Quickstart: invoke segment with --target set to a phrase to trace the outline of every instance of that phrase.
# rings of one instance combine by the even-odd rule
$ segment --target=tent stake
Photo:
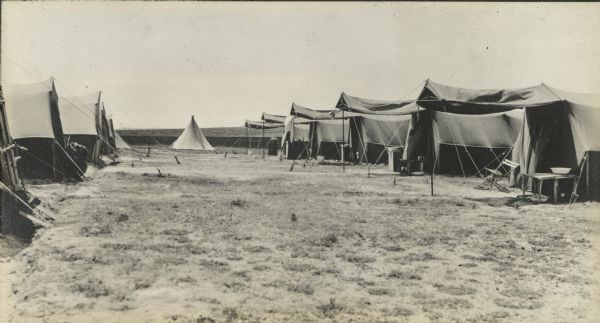
[[[147,152],[146,157],[150,157],[151,147],[149,146],[147,146]]]
[[[431,181],[431,196],[434,196],[434,191],[433,178],[434,178],[433,174],[433,170],[432,168],[430,183]]]
[[[181,164],[180,161],[179,161],[177,156],[175,155],[174,157],[177,163],[177,164]]]

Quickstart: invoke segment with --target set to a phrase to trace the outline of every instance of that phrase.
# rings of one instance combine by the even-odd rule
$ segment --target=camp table
[[[538,189],[538,201],[541,202],[543,182],[547,180],[553,180],[554,182],[553,200],[556,205],[558,198],[558,185],[560,180],[571,180],[576,181],[578,177],[577,175],[569,174],[565,175],[550,173],[534,173],[532,174],[524,174],[524,177],[529,177],[533,180],[537,180],[539,182]],[[527,181],[523,180],[522,189],[524,197],[525,194],[526,187],[526,182]],[[533,184],[532,186],[532,193],[533,191]]]

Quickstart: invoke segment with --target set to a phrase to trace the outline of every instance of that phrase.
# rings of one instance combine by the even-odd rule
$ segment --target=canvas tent
[[[246,120],[245,125],[246,129],[252,129],[261,130],[261,135],[258,141],[257,146],[263,148],[263,158],[264,156],[264,149],[266,148],[270,155],[277,155],[277,151],[279,147],[279,139],[276,137],[268,137],[268,140],[265,136],[265,129],[269,130],[274,129],[283,129],[285,124],[281,123],[269,122],[264,121],[264,113],[263,115],[263,121],[252,121]],[[249,139],[248,132],[246,130],[246,137]],[[250,148],[250,142],[248,142],[248,148]]]
[[[29,195],[20,177],[17,165],[19,156],[17,156],[18,151],[11,136],[7,118],[6,110],[2,87],[0,85],[0,147],[3,151],[0,155],[0,177],[2,189],[0,191],[0,234],[12,234],[26,241],[30,240],[34,233],[35,228],[31,220],[22,214],[30,214],[29,205],[24,201],[29,201]]]
[[[284,125],[284,132],[282,138],[282,151],[284,151],[287,159],[294,159],[307,158],[309,154],[309,148],[310,136],[309,134],[311,121],[293,116],[287,116]]]
[[[509,153],[519,133],[523,118],[522,111],[511,111],[527,107],[539,107],[554,104],[559,100],[549,89],[542,85],[517,89],[468,89],[443,85],[427,80],[416,100],[417,106],[425,109],[412,114],[407,143],[403,158],[409,160],[415,160],[422,155],[436,164],[436,171],[443,173],[469,175],[474,174],[483,175],[483,167],[496,168]]]
[[[101,150],[102,140],[98,130],[100,129],[99,120],[100,92],[96,92],[88,95],[76,97],[61,98],[60,111],[61,117],[66,143],[75,142],[80,144],[86,147],[88,152],[88,161],[93,162],[99,159]]]
[[[362,115],[349,118],[350,138],[350,144],[354,155],[353,159],[358,162],[375,164],[380,163],[387,163],[388,156],[386,152],[386,147],[400,147],[404,149],[411,119],[410,115]]]
[[[342,159],[341,145],[348,142],[349,126],[348,120],[336,115],[336,109],[326,110],[313,110],[293,103],[290,112],[294,124],[304,124],[308,125],[308,141],[304,143],[306,146],[303,150],[307,151],[309,156],[314,157],[319,156],[323,156],[327,159]],[[301,133],[306,131],[306,126],[297,130]],[[344,154],[345,159],[348,159],[348,150]]]
[[[531,189],[532,182],[523,183],[522,173],[530,173],[551,172],[550,167],[565,167],[572,168],[574,174],[582,174],[580,195],[587,199],[600,201],[599,163],[600,139],[600,95],[568,92],[543,85],[560,100],[546,106],[525,108],[524,123],[513,150],[512,160],[519,163],[520,167],[516,171],[513,177],[513,182],[519,186],[523,184]],[[544,192],[551,191],[552,187],[545,187]]]
[[[47,81],[30,84],[15,84],[7,88],[6,97],[7,115],[14,142],[28,150],[22,152],[22,158],[19,162],[20,171],[26,178],[49,179],[60,180],[67,177],[80,179],[83,175],[65,151],[65,143],[59,108],[59,98],[52,78]]]
[[[310,149],[312,157],[323,156],[326,159],[342,160],[342,154],[341,147],[349,141],[349,123],[348,119],[334,119],[332,120],[315,120],[310,123],[309,131],[309,135],[311,139]],[[347,145],[345,145],[344,157],[345,161],[349,159],[349,150]]]
[[[197,150],[214,151],[214,149],[208,141],[197,124],[193,116],[192,115],[190,122],[181,134],[175,141],[171,146],[171,148],[176,149]]]
[[[458,88],[427,81],[417,101],[418,105],[427,109],[424,113],[430,117],[423,117],[411,124],[407,150],[411,148],[411,140],[429,136],[428,143],[441,143],[440,149],[435,148],[437,159],[448,164],[448,158],[441,157],[443,147],[460,152],[459,146],[445,144],[453,134],[476,134],[465,137],[453,138],[451,142],[470,142],[476,147],[488,149],[492,146],[506,146],[515,135],[514,128],[521,124],[510,155],[494,156],[496,161],[507,157],[521,165],[514,170],[511,181],[518,186],[524,185],[531,188],[532,182],[523,183],[523,173],[549,173],[551,167],[567,167],[573,169],[571,173],[584,175],[579,188],[587,191],[583,195],[592,199],[600,199],[600,184],[593,180],[598,177],[600,148],[597,139],[600,134],[597,125],[600,121],[600,96],[596,94],[583,94],[564,91],[542,84],[535,86],[517,89],[496,89],[486,90]],[[429,149],[422,145],[415,145],[407,158],[413,158]],[[456,129],[457,124],[464,124],[452,132],[441,130],[445,124],[452,125],[445,128]],[[505,126],[500,121],[498,112],[504,112]],[[431,132],[427,135],[426,127],[429,122],[431,126]],[[451,112],[450,119],[439,113]],[[553,187],[543,187],[545,193]],[[468,122],[469,118],[483,118]],[[472,157],[467,154],[465,161]],[[419,135],[414,134],[421,130]]]
[[[385,152],[387,147],[400,147],[404,149],[411,118],[411,114],[418,112],[419,108],[415,99],[407,100],[378,100],[361,98],[342,93],[335,108],[345,111],[344,117],[350,119],[350,142],[354,158],[357,162],[370,163],[386,163],[388,156]],[[341,116],[339,110],[335,112],[335,117]]]

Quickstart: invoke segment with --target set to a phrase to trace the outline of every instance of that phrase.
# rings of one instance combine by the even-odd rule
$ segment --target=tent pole
[[[345,171],[345,157],[344,153],[345,139],[344,118],[344,110],[342,110],[342,141],[341,154],[342,164],[343,168],[342,169],[344,173]]]
[[[56,158],[55,145],[54,147],[55,143],[53,140],[52,145],[52,153],[53,157],[52,160],[53,176],[56,181],[57,176],[56,171]]]
[[[262,156],[263,160],[265,158],[264,135],[264,120],[262,120],[262,125],[261,142],[262,152]]]
[[[435,153],[435,142],[433,139],[433,124],[431,119],[431,117],[429,121],[430,127],[430,150],[431,158],[434,162],[432,164],[430,183],[431,187],[431,196],[434,196],[434,173],[436,165],[435,166],[436,157],[434,157]]]
[[[590,169],[589,165],[590,163],[589,152],[586,152],[585,157],[584,157],[586,161],[585,160],[586,174],[586,196],[588,201],[591,201],[590,192]]]
[[[246,155],[248,155],[249,151],[249,142],[248,129],[246,126],[246,149],[247,147],[246,151]]]

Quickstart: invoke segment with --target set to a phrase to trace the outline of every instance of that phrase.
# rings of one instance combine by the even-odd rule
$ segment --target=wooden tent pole
[[[434,173],[436,165],[437,157],[435,157],[435,143],[433,133],[433,125],[431,115],[429,112],[429,118],[430,118],[429,122],[430,134],[430,147],[431,145],[430,151],[432,163],[431,175],[430,178],[431,192],[431,196],[434,196]]]
[[[586,174],[586,196],[588,201],[591,201],[590,192],[590,159],[589,152],[586,152],[585,156],[586,162],[585,160]]]
[[[262,156],[263,160],[265,158],[264,135],[264,120],[262,120],[262,125],[261,142],[262,152]]]
[[[248,129],[246,126],[246,149],[247,147],[246,151],[246,155],[248,155],[249,151],[249,142]]]
[[[342,110],[342,141],[341,154],[342,164],[343,168],[342,169],[344,173],[345,171],[345,156],[344,152],[345,144],[345,138],[344,119],[344,110]]]
[[[55,143],[56,142],[52,141],[52,168],[54,180],[56,180],[57,176],[56,171],[56,165],[57,161],[56,160]]]

